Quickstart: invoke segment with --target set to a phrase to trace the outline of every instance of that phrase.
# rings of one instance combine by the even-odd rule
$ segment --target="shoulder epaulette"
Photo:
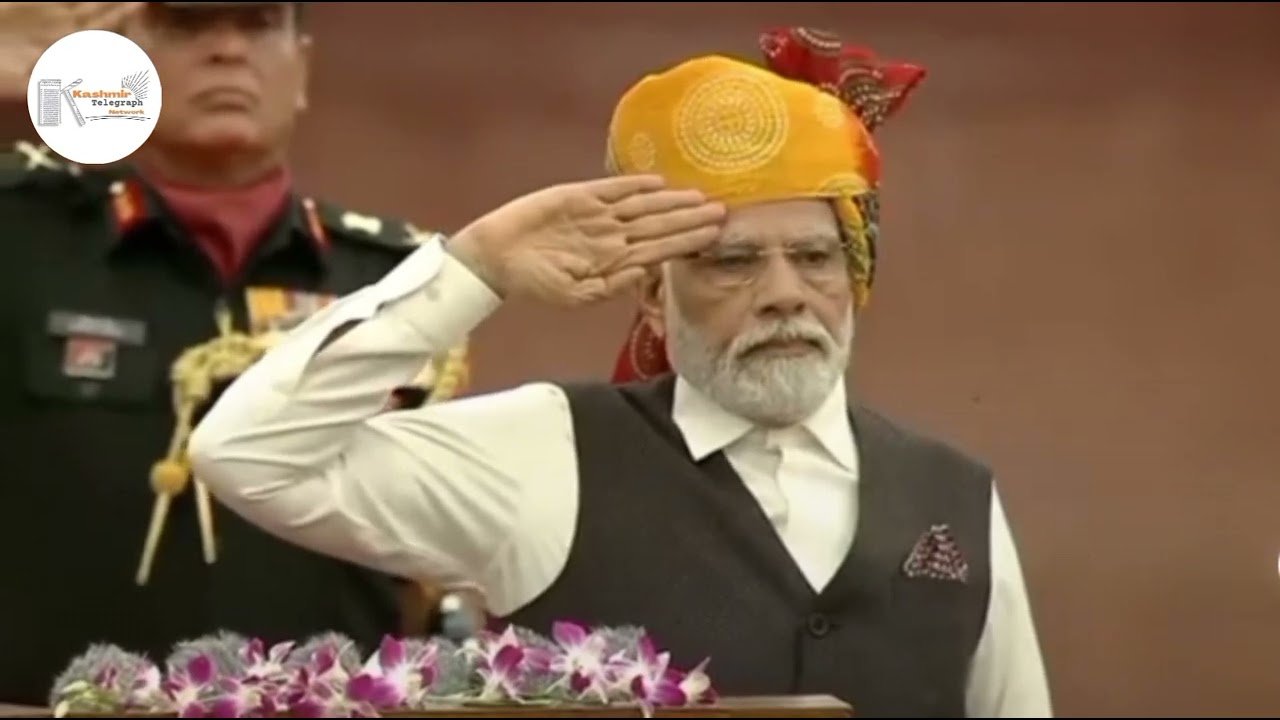
[[[407,221],[357,212],[330,203],[317,201],[316,206],[320,221],[331,235],[358,242],[362,242],[408,253],[429,240],[444,237],[441,233],[421,230]]]
[[[67,162],[52,152],[47,146],[20,140],[15,143],[12,148],[0,153],[0,188],[8,188],[47,183],[56,183],[76,180],[82,176],[82,170],[79,165]]]

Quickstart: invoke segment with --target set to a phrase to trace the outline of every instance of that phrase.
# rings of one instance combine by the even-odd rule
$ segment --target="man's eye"
[[[756,259],[754,255],[721,255],[713,258],[712,261],[715,266],[722,268],[739,268],[751,265]]]
[[[188,10],[173,11],[168,18],[168,28],[176,32],[187,34],[196,34],[203,30],[208,24],[206,19],[196,12]]]
[[[255,9],[242,14],[239,19],[239,26],[246,30],[260,30],[271,29],[283,25],[285,17],[278,11],[267,9]]]
[[[831,261],[833,255],[831,252],[823,250],[803,250],[794,254],[794,258],[798,262],[808,266],[818,266],[823,265]]]

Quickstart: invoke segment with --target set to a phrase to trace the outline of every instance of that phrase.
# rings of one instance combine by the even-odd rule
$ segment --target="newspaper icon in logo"
[[[38,84],[38,96],[37,100],[38,110],[37,125],[41,127],[57,127],[61,125],[61,106],[64,96],[72,108],[75,109],[74,100],[64,95],[60,79],[41,79]],[[81,117],[81,126],[83,122]]]

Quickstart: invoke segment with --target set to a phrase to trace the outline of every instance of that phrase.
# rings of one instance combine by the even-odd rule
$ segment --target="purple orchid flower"
[[[709,702],[714,696],[710,680],[704,669],[709,661],[705,660],[692,670],[686,673],[670,667],[670,653],[658,652],[649,638],[644,636],[639,643],[637,656],[622,661],[622,666],[618,668],[618,678],[625,683],[631,694],[649,713],[653,707],[677,707]]]
[[[184,665],[176,667],[171,663],[167,674],[163,682],[163,689],[180,715],[188,708],[197,704],[206,688],[214,682],[215,672],[212,660],[207,656],[197,656],[187,661]]]
[[[407,707],[422,694],[424,686],[429,686],[434,677],[436,654],[435,648],[428,642],[398,640],[386,635],[382,641],[378,650],[368,661],[362,671],[352,677],[347,687],[347,694],[354,700],[381,709],[394,709]]]
[[[175,696],[175,703],[180,717],[195,718],[225,718],[268,717],[278,709],[279,705],[273,697],[263,692],[262,688],[251,678],[239,678],[227,676],[218,676],[211,663],[206,663],[197,658],[190,663],[187,676],[191,684],[181,696]]]
[[[532,633],[521,633],[511,625],[500,634],[486,632],[468,641],[464,648],[475,660],[475,673],[480,684],[475,699],[481,702],[518,702],[540,695],[538,691],[550,687],[551,669],[554,655],[551,644]]]
[[[334,643],[322,644],[310,648],[310,662],[299,662],[296,657],[290,664],[294,669],[289,686],[282,694],[282,703],[292,717],[376,717],[375,708],[352,698],[349,692],[354,673],[360,669],[343,656],[342,647]]]
[[[278,643],[268,649],[261,640],[253,639],[242,650],[245,668],[244,673],[249,676],[260,677],[271,677],[284,672],[285,663],[295,648],[295,643],[290,641]]]
[[[610,687],[613,683],[611,659],[607,654],[609,648],[607,638],[598,631],[589,630],[582,625],[571,622],[556,622],[552,628],[552,638],[559,648],[552,661],[551,670],[561,677],[559,688],[573,701],[607,704],[610,697]]]
[[[345,698],[335,687],[340,682],[333,675],[340,675],[342,686],[346,683],[346,675],[334,662],[322,670],[298,666],[289,688],[285,693],[285,704],[291,716],[304,718],[339,717],[344,713],[339,712],[345,703]],[[317,658],[325,658],[327,654],[317,652]]]
[[[171,656],[169,664],[170,673],[165,688],[178,714],[184,717],[253,717],[268,716],[286,706],[286,694],[292,686],[293,670],[287,663],[294,646],[290,641],[267,647],[260,639],[249,639],[230,633],[220,633],[180,644]]]

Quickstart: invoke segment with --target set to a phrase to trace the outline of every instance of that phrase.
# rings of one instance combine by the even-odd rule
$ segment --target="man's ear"
[[[149,47],[151,39],[149,31],[151,18],[149,14],[154,11],[149,8],[149,3],[102,3],[102,5],[114,5],[119,6],[111,24],[106,27],[132,40],[145,50]]]
[[[651,330],[656,336],[661,337],[665,335],[665,324],[666,294],[669,290],[664,268],[650,268],[645,278],[639,285],[639,303],[640,313]]]
[[[309,102],[309,84],[311,60],[313,49],[313,41],[310,35],[301,32],[298,38],[297,57],[295,61],[297,65],[298,79],[296,105],[296,109],[301,112],[307,109]]]

